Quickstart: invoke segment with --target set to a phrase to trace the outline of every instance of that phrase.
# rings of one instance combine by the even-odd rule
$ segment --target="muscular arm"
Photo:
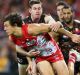
[[[28,33],[32,35],[37,35],[41,33],[44,33],[44,32],[50,32],[52,29],[50,28],[49,24],[46,24],[47,25],[43,24],[43,26],[40,25],[38,24],[37,26],[36,24],[34,25],[33,24],[28,27]],[[80,36],[79,35],[73,34],[72,33],[64,29],[64,28],[60,28],[57,30],[58,33],[66,35],[72,39],[73,42],[78,43],[80,42]],[[36,26],[35,26],[36,25]]]
[[[63,28],[60,28],[58,31],[58,32],[63,34],[66,35],[71,38],[73,42],[78,43],[80,43],[80,35],[74,34],[68,31]]]
[[[57,32],[61,34],[63,34],[71,38],[73,35],[71,32],[63,28],[59,28]]]
[[[52,31],[51,30],[50,25],[48,24],[29,24],[28,27],[28,33],[32,35],[37,35],[41,33],[48,32]],[[72,37],[73,34],[72,33],[68,31],[63,28],[59,28],[57,32],[61,34],[67,35],[68,37]]]
[[[42,23],[38,24],[29,24],[28,27],[28,33],[32,35],[37,35],[41,33],[48,32],[51,30],[50,25],[51,24],[45,24]]]
[[[50,32],[52,29],[54,31],[56,29],[55,27],[57,24],[57,26],[62,24],[59,22],[54,22],[56,23],[48,24],[29,24],[28,27],[28,33],[31,35],[37,35],[41,33],[48,32]],[[72,33],[66,30],[61,26],[62,27],[59,26],[57,30],[57,32],[62,34],[66,35],[71,38],[73,42],[77,42],[80,41],[80,36],[72,34]],[[53,19],[53,21],[54,21],[54,20]],[[51,27],[52,25],[52,28]],[[75,39],[76,39],[76,40],[75,41]]]
[[[56,22],[50,15],[45,17],[45,21],[49,24],[51,24],[53,28],[52,27],[52,31],[55,31],[59,33],[59,34],[63,34],[71,38],[73,37],[73,34],[67,30],[63,28],[62,23],[59,21]]]

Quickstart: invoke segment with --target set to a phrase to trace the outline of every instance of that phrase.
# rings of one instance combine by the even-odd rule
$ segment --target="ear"
[[[31,13],[31,8],[29,8],[29,13]]]

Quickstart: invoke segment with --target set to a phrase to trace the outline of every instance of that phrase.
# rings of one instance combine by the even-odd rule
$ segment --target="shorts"
[[[27,57],[21,58],[17,57],[17,59],[18,63],[24,65],[28,64],[28,62],[26,58]]]
[[[24,65],[28,64],[28,60],[27,60],[26,56],[21,55],[23,54],[17,53],[17,62],[20,64]]]
[[[49,56],[37,56],[36,59],[36,63],[46,60],[52,63],[56,62],[60,60],[64,60],[64,58],[62,54],[61,50],[57,50],[56,52]]]
[[[22,64],[18,63],[18,68],[25,68],[26,67],[27,69],[28,64]]]

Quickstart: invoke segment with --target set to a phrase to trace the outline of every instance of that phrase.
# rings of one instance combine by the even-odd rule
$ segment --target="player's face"
[[[69,22],[71,22],[72,18],[72,12],[70,8],[66,8],[66,10],[64,7],[63,12],[63,20],[68,23]]]
[[[14,27],[10,25],[10,22],[9,21],[5,21],[4,24],[4,30],[8,33],[6,34],[10,35],[14,33]]]
[[[57,14],[60,19],[64,18],[63,17],[63,14],[62,9],[65,7],[62,5],[58,6],[57,7]]]
[[[42,14],[42,4],[35,4],[31,6],[30,11],[31,17],[34,19],[40,18]]]

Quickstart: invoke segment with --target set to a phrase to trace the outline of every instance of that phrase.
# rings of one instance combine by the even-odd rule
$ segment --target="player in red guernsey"
[[[24,50],[25,50],[27,51],[32,48],[32,46],[36,45],[36,37],[29,36],[27,35],[28,36],[24,35],[24,37],[21,37],[21,35],[20,35],[21,31],[20,31],[20,28],[15,29],[16,27],[14,26],[14,30],[13,27],[12,28],[9,26],[7,27],[7,25],[5,24],[5,30],[8,30],[6,31],[8,33],[8,35],[10,35],[10,38],[17,46],[16,46],[16,51],[17,51],[17,58],[18,58],[18,63],[21,64],[24,66],[27,64],[27,60],[26,60],[26,54],[27,56],[31,56],[31,52],[27,53]],[[16,13],[15,15],[13,14],[13,16],[12,15],[9,18],[6,18],[6,20],[10,19],[11,25],[13,23],[19,24],[20,27],[21,27],[20,25],[22,25],[21,19],[20,16],[17,15]],[[27,29],[28,26],[27,25],[24,25],[22,27],[23,34],[27,34],[27,32],[25,31]],[[26,69],[26,67],[24,67],[24,69],[21,69],[21,67],[19,67],[19,71],[22,71],[19,73],[21,75],[25,74],[25,71],[27,71],[25,70]],[[37,32],[41,31],[45,29],[45,31],[44,31],[45,32],[45,31],[49,31],[49,26],[44,28],[44,27],[41,28],[40,26],[41,30],[38,31],[37,29],[34,29],[35,31],[37,31]],[[11,34],[11,30],[13,32],[15,31],[16,32],[16,31],[19,31],[17,34],[17,36],[15,36],[15,34],[13,33]],[[37,53],[36,52],[33,52],[32,54],[36,55]],[[17,47],[20,46],[21,48]],[[21,49],[22,47],[24,50]],[[42,24],[43,26],[44,24]],[[9,24],[9,21],[8,24]],[[36,26],[39,27],[39,26]],[[16,17],[16,16],[18,16]],[[16,18],[14,19],[14,18]],[[20,21],[18,22],[18,21]],[[39,25],[37,24],[37,25]],[[46,24],[45,25],[46,26]],[[19,66],[21,66],[19,65]],[[20,18],[20,19],[19,18]],[[47,28],[47,29],[46,28]],[[32,30],[32,29],[31,29]],[[36,33],[37,34],[37,33]],[[11,34],[11,35],[10,35]],[[14,34],[14,35],[13,35]],[[38,52],[39,53],[39,52]]]
[[[47,32],[49,32],[51,29],[49,24],[34,24],[22,25],[22,21],[19,15],[15,14],[10,14],[12,15],[7,16],[4,21],[4,28],[8,34],[8,35],[12,35],[10,36],[15,40],[13,40],[15,44],[16,44],[23,48],[32,48],[37,50],[41,53],[37,56],[36,55],[36,59],[37,67],[38,67],[41,74],[44,75],[53,75],[53,71],[51,65],[49,64],[53,64],[52,65],[55,69],[56,70],[58,75],[62,75],[58,73],[64,68],[66,69],[63,71],[63,75],[69,75],[68,72],[68,70],[63,58],[63,56],[58,46],[54,40],[54,39],[51,38]],[[80,42],[80,36],[76,35],[73,34],[69,32],[64,30],[63,28],[59,28],[58,31],[58,32],[63,33],[67,35],[75,42]],[[61,69],[61,70],[57,68],[60,67]],[[19,41],[23,41],[22,40],[24,39],[24,41],[22,42]],[[18,38],[22,38],[23,39],[18,39]],[[47,72],[44,71],[46,70]],[[51,27],[53,27],[52,25]],[[52,29],[53,31],[53,28]],[[19,40],[16,40],[17,39]]]

